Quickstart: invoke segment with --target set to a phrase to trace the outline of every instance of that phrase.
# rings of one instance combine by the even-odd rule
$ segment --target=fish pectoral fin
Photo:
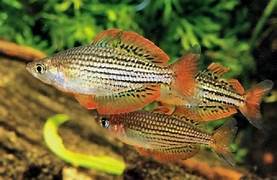
[[[177,161],[181,160],[185,160],[192,157],[199,152],[200,148],[200,146],[195,144],[183,144],[181,145],[171,146],[165,147],[158,149],[152,149],[136,148],[136,149],[142,156],[151,157],[158,161],[162,162]]]
[[[142,87],[138,89],[131,90],[110,95],[106,96],[95,96],[95,101],[97,104],[97,111],[101,114],[112,114],[125,113],[135,111],[141,109],[148,104],[152,102],[160,96],[160,86],[158,85],[148,85]]]
[[[211,63],[208,67],[207,69],[219,77],[220,77],[222,76],[230,70],[229,68],[225,67],[222,65],[218,63]]]
[[[109,30],[103,31],[103,32],[97,35],[92,43],[93,44],[97,46],[105,47],[106,46],[110,46],[124,51],[129,54],[135,55],[146,60],[163,66],[167,66],[167,62],[169,61],[169,58],[167,54],[154,44],[154,43],[140,35],[134,32],[129,31],[125,31],[118,29],[111,29]]]
[[[245,89],[244,88],[241,84],[237,79],[232,79],[228,80],[228,82],[232,87],[235,91],[241,95],[243,95],[245,93]]]
[[[192,108],[180,107],[181,106],[177,107],[174,113],[175,114],[182,115],[182,113],[184,117],[198,121],[211,121],[223,118],[225,118],[234,114],[237,112],[237,109],[233,107],[223,106],[200,106]]]
[[[95,109],[97,105],[95,101],[94,100],[95,96],[93,95],[86,95],[78,94],[74,94],[74,96],[78,102],[79,102],[81,106],[85,107],[87,109]]]

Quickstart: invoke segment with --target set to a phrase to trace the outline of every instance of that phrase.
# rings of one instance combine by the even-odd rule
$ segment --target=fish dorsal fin
[[[219,77],[220,77],[226,73],[230,70],[229,68],[225,67],[218,63],[211,63],[208,67],[207,69]]]
[[[152,102],[160,96],[160,86],[158,85],[148,85],[142,87],[138,89],[130,90],[105,96],[98,96],[96,95],[94,100],[97,104],[97,111],[101,114],[114,114],[125,113],[135,111],[141,109],[148,104]]]
[[[192,157],[199,152],[200,148],[200,146],[195,144],[183,144],[179,145],[164,147],[157,149],[147,149],[139,147],[136,147],[136,149],[142,156],[151,157],[161,162],[176,161],[185,160]]]
[[[128,31],[123,31],[119,29],[112,29],[104,31],[103,32],[97,35],[92,43],[93,44],[97,46],[109,46],[123,50],[127,53],[130,53],[137,56],[141,57],[146,60],[158,64],[166,66],[169,59],[168,55],[164,52],[152,42],[149,40],[138,34],[134,32]]]
[[[245,92],[244,88],[241,84],[237,79],[231,79],[229,80],[228,81],[228,82],[232,87],[235,91],[241,95],[243,95]]]

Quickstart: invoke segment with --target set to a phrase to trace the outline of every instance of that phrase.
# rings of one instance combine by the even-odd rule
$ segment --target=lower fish
[[[270,80],[265,80],[257,84],[249,90],[245,92],[243,87],[238,80],[234,79],[226,79],[221,77],[230,70],[229,69],[217,63],[211,63],[207,69],[199,72],[195,77],[196,84],[196,88],[195,93],[193,97],[195,103],[188,102],[186,97],[182,96],[181,94],[170,88],[164,90],[161,94],[160,101],[164,104],[161,106],[167,106],[167,109],[163,108],[167,113],[171,113],[175,110],[173,106],[169,106],[167,105],[172,105],[177,106],[177,111],[187,113],[191,111],[190,115],[197,116],[191,118],[197,118],[198,120],[207,121],[221,119],[232,115],[238,112],[238,110],[248,119],[250,123],[259,129],[262,129],[262,125],[260,109],[260,105],[263,96],[267,94],[273,87],[273,82]]]
[[[187,159],[199,152],[201,145],[205,145],[210,147],[230,164],[234,164],[233,162],[232,155],[228,148],[230,142],[237,130],[235,121],[231,120],[222,126],[213,133],[209,133],[202,129],[197,121],[185,117],[184,115],[176,114],[172,116],[164,114],[145,111],[138,111],[129,113],[105,116],[98,117],[101,126],[107,129],[111,134],[125,143],[133,146],[143,155],[150,155],[154,158],[160,161],[174,161]]]

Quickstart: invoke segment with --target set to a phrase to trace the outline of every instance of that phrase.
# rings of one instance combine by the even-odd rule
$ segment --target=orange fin
[[[212,137],[212,141],[211,141],[210,145],[219,156],[219,157],[223,158],[226,162],[233,166],[235,165],[234,161],[233,154],[232,156],[230,149],[229,151],[229,146],[233,139],[236,134],[237,130],[236,122],[233,118],[232,120],[228,120],[225,124],[215,131]]]
[[[273,82],[270,80],[265,80],[256,85],[252,88],[246,93],[246,97],[245,104],[239,108],[242,113],[249,121],[251,123],[256,127],[259,129],[262,129],[261,115],[260,112],[260,104],[263,96],[269,92],[272,88],[273,86]]]
[[[153,112],[162,113],[168,115],[174,114],[172,113],[175,111],[175,107],[174,105],[170,105],[160,102],[159,103],[158,107],[156,107],[153,111]]]
[[[181,144],[183,145],[165,147],[158,149],[152,149],[136,148],[140,154],[144,156],[151,157],[161,162],[170,162],[168,161],[174,162],[187,159],[190,158],[199,152],[200,149],[199,145],[191,144]]]
[[[232,87],[235,91],[241,95],[243,95],[245,92],[244,88],[238,80],[234,79],[230,79],[229,81],[228,79],[228,82]]]
[[[230,70],[229,68],[225,67],[218,63],[211,63],[208,67],[207,69],[220,77],[221,76],[226,73]]]
[[[111,46],[115,48],[118,48],[125,51],[126,53],[130,53],[134,55],[138,56],[148,61],[165,66],[167,63],[169,59],[168,55],[162,50],[154,44],[154,43],[140,35],[134,32],[129,31],[125,31],[118,29],[111,29],[102,32],[96,36],[93,42],[94,45],[99,46]]]
[[[97,111],[101,114],[114,114],[125,113],[135,111],[141,109],[148,104],[152,102],[160,96],[160,86],[158,85],[149,85],[139,89],[126,91],[127,92],[122,92],[120,93],[107,96],[97,96],[96,95],[95,100],[97,103]]]
[[[182,114],[188,118],[193,119],[197,121],[211,121],[220,119],[228,117],[236,113],[237,111],[235,107],[221,106],[200,106],[192,108],[183,107],[179,106],[180,107],[176,107],[174,114]]]
[[[80,104],[82,106],[88,109],[95,109],[97,105],[94,100],[94,97],[96,96],[92,95],[86,95],[78,94],[74,94],[74,96]]]
[[[172,68],[175,73],[175,82],[173,82],[173,88],[175,89],[183,95],[188,96],[193,96],[196,88],[195,77],[197,70],[197,61],[199,57],[199,55],[190,53],[190,54],[185,55],[178,60],[177,62],[172,65]]]

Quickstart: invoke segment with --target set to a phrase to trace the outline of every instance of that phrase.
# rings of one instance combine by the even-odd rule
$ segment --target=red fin
[[[244,88],[238,80],[234,79],[230,79],[229,81],[228,79],[228,82],[232,87],[235,91],[241,95],[243,95],[245,92]]]
[[[97,103],[97,111],[101,114],[114,114],[125,113],[135,111],[141,109],[148,104],[152,102],[160,96],[160,86],[158,85],[148,85],[148,86],[138,89],[111,95],[109,96],[97,96],[96,95],[95,100]]]
[[[94,100],[94,95],[88,95],[74,94],[74,96],[80,104],[82,106],[88,109],[95,109],[97,105],[96,104]]]
[[[201,106],[192,108],[181,107],[177,107],[174,113],[175,114],[183,114],[188,118],[193,119],[197,121],[211,121],[220,119],[228,117],[236,113],[237,112],[236,108],[232,107],[218,106]]]
[[[154,44],[154,43],[140,35],[134,32],[128,31],[123,31],[119,29],[112,29],[104,31],[103,32],[96,36],[93,42],[93,44],[102,46],[107,44],[120,49],[126,50],[127,53],[131,52],[134,56],[135,55],[139,56],[147,61],[149,61],[162,65],[167,65],[169,58],[167,54]]]
[[[192,96],[194,93],[196,84],[195,83],[195,77],[197,70],[197,64],[198,56],[199,55],[190,53],[180,58],[176,63],[172,65],[172,68],[175,73],[176,77],[175,76],[175,81],[173,84],[173,88],[175,89],[182,94],[186,96]]]
[[[221,76],[226,73],[230,70],[229,68],[225,67],[218,63],[211,63],[208,67],[207,69],[210,71],[211,71],[219,76]]]
[[[175,162],[180,160],[184,160],[192,157],[199,152],[200,149],[198,145],[188,144],[182,144],[184,145],[165,147],[160,149],[156,149],[152,150],[153,149],[136,148],[137,151],[142,155],[147,157],[151,157],[161,162],[170,162],[168,161]]]
[[[263,96],[269,92],[272,88],[273,86],[273,82],[269,80],[266,80],[261,82],[252,88],[246,93],[246,98],[245,103],[241,108],[240,106],[240,110],[242,113],[249,121],[251,123],[256,127],[260,129],[262,128],[261,120],[260,108],[260,104]]]
[[[217,129],[213,135],[212,141],[211,141],[210,145],[215,151],[218,155],[230,164],[233,165],[235,164],[231,153],[229,149],[229,146],[237,131],[236,122],[233,118],[232,120],[228,120],[225,124],[218,129]]]

